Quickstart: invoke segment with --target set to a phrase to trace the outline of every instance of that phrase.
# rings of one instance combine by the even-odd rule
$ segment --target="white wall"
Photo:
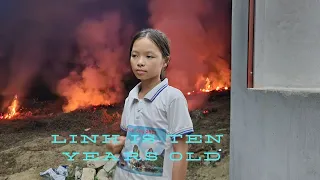
[[[248,0],[233,0],[232,31],[232,69],[231,102],[230,169],[230,180],[320,180],[320,94],[316,93],[302,95],[284,95],[280,92],[247,90],[247,53],[248,31]],[[268,22],[269,38],[260,44],[266,44],[267,56],[255,57],[264,61],[257,61],[266,67],[259,69],[266,70],[265,75],[260,74],[260,78],[266,86],[274,86],[283,84],[296,87],[302,84],[293,77],[286,77],[300,72],[301,77],[312,79],[317,82],[303,82],[312,86],[320,81],[310,75],[315,72],[317,64],[315,57],[320,50],[320,46],[316,47],[307,47],[311,44],[318,45],[318,42],[307,42],[305,41],[318,39],[315,34],[313,38],[309,37],[319,29],[309,29],[310,34],[305,34],[305,39],[300,35],[291,38],[294,32],[303,32],[298,24],[295,30],[286,23],[288,34],[283,34],[277,27],[274,15],[278,15],[282,19],[289,10],[301,5],[303,16],[293,18],[299,20],[301,25],[315,26],[308,21],[317,22],[320,16],[307,19],[310,14],[316,14],[315,10],[320,8],[319,4],[315,3],[308,9],[313,12],[306,12],[302,2],[317,2],[313,0],[299,1],[295,0],[271,0],[267,1],[255,0],[259,2],[266,2],[269,17]],[[307,63],[312,63],[310,74],[298,69],[306,67]],[[277,6],[278,2],[283,2],[290,7]],[[304,40],[301,45],[292,42],[300,39]],[[300,61],[295,56],[309,56]],[[286,47],[280,49],[281,45],[290,40]],[[275,75],[280,76],[283,82],[276,79]],[[279,67],[273,67],[275,62]],[[291,11],[298,16],[298,12]],[[278,36],[278,42],[274,35]],[[281,72],[286,72],[284,76]]]
[[[254,71],[254,83],[256,88],[270,88],[275,87],[298,88],[320,88],[320,0],[256,0],[255,44]]]

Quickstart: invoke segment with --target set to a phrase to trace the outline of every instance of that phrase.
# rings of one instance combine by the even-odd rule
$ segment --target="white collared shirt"
[[[120,126],[122,130],[127,131],[127,136],[124,148],[121,153],[120,160],[123,165],[123,167],[120,162],[115,173],[114,180],[134,179],[149,180],[151,175],[153,180],[172,180],[172,168],[173,162],[170,158],[170,155],[173,151],[172,139],[167,135],[183,135],[193,133],[193,124],[189,114],[187,100],[181,91],[173,87],[168,85],[168,79],[165,79],[146,94],[142,100],[138,98],[140,83],[131,90],[128,97],[126,98]],[[125,156],[125,152],[138,152],[141,160],[137,161],[131,160],[130,162],[121,161]],[[146,142],[142,143],[142,135],[151,134],[155,137],[155,143]],[[146,159],[146,152],[152,152],[158,154],[156,163]],[[136,134],[137,138],[134,137]]]

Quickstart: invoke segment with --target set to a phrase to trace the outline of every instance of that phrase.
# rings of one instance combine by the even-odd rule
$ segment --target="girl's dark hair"
[[[144,29],[139,32],[133,37],[130,47],[130,56],[128,57],[131,57],[131,53],[133,46],[134,43],[137,39],[145,37],[149,38],[160,50],[161,53],[163,57],[166,61],[166,63],[169,63],[170,49],[170,44],[168,39],[166,35],[162,32],[156,29],[152,29],[148,28],[150,29]],[[168,64],[167,67],[164,69],[163,70],[161,74],[161,79],[162,81],[165,77],[165,71],[168,67]]]

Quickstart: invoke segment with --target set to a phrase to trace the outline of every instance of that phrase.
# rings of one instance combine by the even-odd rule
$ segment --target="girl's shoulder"
[[[165,90],[165,91],[164,95],[169,99],[167,100],[172,101],[176,99],[185,99],[185,96],[180,89],[170,86],[168,86]]]

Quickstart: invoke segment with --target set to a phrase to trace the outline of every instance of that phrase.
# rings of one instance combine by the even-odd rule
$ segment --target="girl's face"
[[[141,80],[142,81],[153,79],[160,79],[160,77],[161,71],[163,67],[167,66],[159,48],[149,39],[144,37],[144,38],[137,39],[134,43],[132,49],[130,61],[133,72],[137,78]]]

